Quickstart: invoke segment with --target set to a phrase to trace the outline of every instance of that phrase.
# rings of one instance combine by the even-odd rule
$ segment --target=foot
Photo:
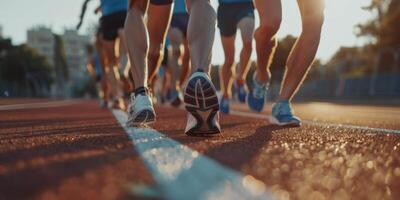
[[[220,109],[222,113],[229,114],[230,108],[230,102],[229,98],[222,97],[221,100],[220,105]]]
[[[199,135],[208,135],[220,133],[219,116],[219,106],[218,99],[215,88],[208,75],[202,71],[198,71],[193,74],[189,79],[187,85],[185,89],[184,96],[185,107],[188,112],[188,117],[185,132],[188,135],[194,136]]]
[[[123,110],[122,109],[120,106],[121,104],[119,99],[115,98],[116,99],[112,99],[108,104],[108,107],[111,109],[119,109]]]
[[[241,81],[237,81],[238,89],[238,96],[239,102],[244,103],[246,102],[247,92],[248,94],[248,89],[245,82]]]
[[[261,83],[256,80],[255,79],[255,75],[254,73],[253,80],[253,86],[252,90],[247,97],[247,102],[250,109],[257,112],[261,112],[263,110],[265,102],[266,97],[266,93],[268,85],[267,83]]]
[[[173,107],[179,107],[181,104],[183,100],[182,100],[183,98],[181,92],[180,92],[176,90],[174,90],[172,95],[172,99],[171,104]]]
[[[135,95],[133,92],[131,95],[131,100],[130,104],[128,108],[128,119],[126,123],[126,126],[131,127],[136,127],[150,124],[155,122],[156,115],[154,110],[152,100],[147,91]]]
[[[108,107],[108,102],[104,100],[101,100],[99,105],[101,109],[102,108],[104,109]]]
[[[301,126],[301,119],[293,115],[293,109],[292,109],[289,101],[285,100],[286,101],[281,101],[273,104],[272,107],[272,116],[269,123],[281,126],[293,127],[297,127]]]

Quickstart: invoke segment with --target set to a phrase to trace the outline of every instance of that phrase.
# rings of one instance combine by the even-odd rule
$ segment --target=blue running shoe
[[[247,92],[248,94],[248,89],[245,83],[242,84],[238,83],[238,96],[239,102],[244,103],[246,102]]]
[[[222,97],[221,99],[220,106],[220,110],[222,113],[229,114],[230,108],[230,100],[228,98]]]
[[[232,97],[237,98],[235,97],[239,94],[237,94],[238,90],[238,87],[235,81],[232,83],[231,92]]]
[[[290,127],[297,127],[301,126],[301,119],[293,115],[293,109],[292,109],[289,101],[288,100],[284,100],[273,104],[272,107],[272,116],[269,123],[281,126]]]
[[[250,109],[256,111],[256,112],[260,112],[263,110],[265,102],[266,96],[267,86],[269,84],[263,83],[265,84],[260,83],[255,80],[255,75],[254,73],[253,80],[253,88],[252,90],[247,97],[247,102]]]
[[[174,107],[179,107],[183,101],[183,98],[181,92],[176,90],[173,90],[172,95],[171,105]]]

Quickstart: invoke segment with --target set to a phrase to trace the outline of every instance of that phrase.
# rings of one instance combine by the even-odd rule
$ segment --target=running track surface
[[[176,192],[185,195],[197,194],[192,199],[198,198],[205,192],[216,195],[203,196],[209,199],[237,199],[247,191],[239,192],[241,186],[251,185],[256,186],[246,192],[265,192],[259,198],[290,199],[400,199],[400,107],[356,106],[322,103],[295,104],[297,114],[306,121],[301,128],[281,129],[269,125],[266,118],[269,112],[258,114],[250,113],[244,105],[233,105],[234,115],[221,115],[222,135],[217,137],[188,137],[183,134],[185,123],[185,110],[160,106],[156,107],[157,121],[150,129],[125,129],[121,125],[124,116],[122,112],[98,108],[97,101],[31,101],[8,101],[0,105],[0,199],[174,199],[173,185],[177,183],[169,170],[154,166],[163,162],[173,162],[167,169],[182,169],[193,173],[193,180],[188,176],[182,176],[188,184],[178,186],[186,188]],[[163,149],[158,153],[158,145],[180,146],[169,153]],[[210,187],[220,180],[230,180],[221,188]],[[221,178],[213,179],[206,174],[218,174]],[[183,161],[180,156],[193,155]],[[229,196],[233,192],[241,193],[239,195]],[[188,189],[192,185],[198,186],[192,190]],[[140,141],[152,144],[144,146]],[[154,138],[140,138],[149,135]],[[150,150],[151,156],[143,148]],[[182,199],[180,195],[175,199]],[[195,177],[200,173],[201,177]]]

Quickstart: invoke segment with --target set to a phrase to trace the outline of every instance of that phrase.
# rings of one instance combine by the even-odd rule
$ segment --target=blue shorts
[[[173,3],[173,0],[150,0],[150,3],[154,5],[168,5]]]
[[[103,16],[100,19],[100,27],[98,31],[98,32],[102,33],[103,39],[107,40],[108,41],[114,41],[118,36],[118,30],[123,28],[124,27],[127,11],[119,11],[109,15]]]
[[[254,19],[254,6],[252,2],[247,2],[243,3],[220,3],[217,13],[218,25],[218,27],[220,30],[221,35],[225,37],[229,37],[235,35],[237,28],[238,23],[244,18],[246,17],[250,17]]]
[[[187,13],[177,13],[172,15],[171,23],[171,27],[176,28],[178,28],[183,34],[186,38],[188,25],[189,19],[189,14]]]

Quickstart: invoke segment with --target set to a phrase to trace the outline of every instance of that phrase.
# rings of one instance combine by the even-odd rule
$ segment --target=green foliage
[[[400,39],[399,35],[400,31],[400,1],[396,0],[373,0],[370,6],[364,8],[367,10],[377,13],[377,17],[372,19],[364,24],[358,25],[358,36],[365,36],[373,38],[376,42],[375,41],[375,45],[380,48],[387,47],[395,47],[400,45]]]
[[[33,49],[24,44],[17,46],[12,46],[11,40],[0,38],[0,88],[1,92],[8,90],[12,96],[20,96],[43,95],[43,90],[49,90],[50,85],[53,80],[52,75],[54,69],[50,66],[45,57],[40,55]]]
[[[25,45],[19,45],[2,52],[5,52],[0,61],[0,78],[5,81],[12,82],[18,82],[23,83],[27,77],[26,76],[36,77],[40,76],[41,79],[47,81],[49,84],[52,80],[51,76],[52,70],[51,66],[46,61],[45,57],[38,55],[36,51],[32,49]]]

